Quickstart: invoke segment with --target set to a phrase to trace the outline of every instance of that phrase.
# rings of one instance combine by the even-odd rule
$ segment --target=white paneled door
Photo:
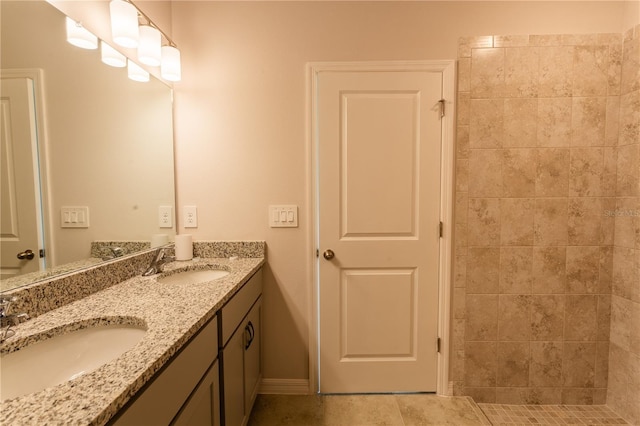
[[[443,78],[441,72],[423,71],[332,71],[318,73],[315,104],[318,169],[319,283],[319,378],[321,393],[360,393],[436,391],[437,362],[441,139],[441,105]]]
[[[6,78],[1,79],[0,96],[0,141],[1,151],[0,180],[1,214],[0,218],[1,278],[6,279],[21,274],[38,271],[40,267],[39,250],[42,246],[40,242],[40,192],[38,176],[37,143],[33,80],[26,78]]]

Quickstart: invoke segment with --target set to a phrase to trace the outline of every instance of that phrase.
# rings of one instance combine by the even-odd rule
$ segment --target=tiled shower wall
[[[640,25],[624,34],[622,65],[618,144],[617,149],[617,174],[612,296],[609,377],[607,404],[631,424],[640,424],[640,201],[640,29]]]
[[[616,202],[616,178],[621,78],[622,34],[591,35],[499,36],[473,38],[461,41],[459,48],[456,196],[456,230],[452,376],[455,394],[471,395],[478,402],[559,404],[604,404],[606,399],[609,357],[609,332],[614,262],[614,238]]]

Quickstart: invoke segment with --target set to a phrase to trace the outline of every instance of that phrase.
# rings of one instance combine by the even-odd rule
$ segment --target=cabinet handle
[[[253,325],[251,321],[250,321],[245,328],[245,338],[246,342],[245,346],[245,350],[249,348],[251,345],[254,339],[255,335],[255,330]]]

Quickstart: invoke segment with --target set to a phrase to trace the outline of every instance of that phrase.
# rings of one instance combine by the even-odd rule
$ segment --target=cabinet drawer
[[[147,387],[140,390],[138,394],[128,407],[124,408],[112,424],[117,425],[152,425],[169,424],[181,408],[209,367],[217,357],[217,318],[214,317],[193,339],[186,344],[182,351],[173,357],[165,367],[155,376]]]
[[[227,303],[221,310],[221,337],[222,347],[224,347],[251,307],[261,294],[262,290],[262,268],[249,279],[249,280]]]

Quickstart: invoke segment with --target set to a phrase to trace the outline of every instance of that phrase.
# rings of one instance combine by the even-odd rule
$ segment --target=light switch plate
[[[161,228],[173,228],[173,218],[172,206],[159,206],[159,216],[158,220],[159,220],[158,226]]]
[[[197,228],[198,224],[197,223],[197,206],[183,206],[183,224],[184,228]]]
[[[269,205],[269,223],[271,228],[280,227],[298,227],[298,205]]]
[[[62,206],[61,209],[61,228],[89,228],[89,208],[86,206]]]

